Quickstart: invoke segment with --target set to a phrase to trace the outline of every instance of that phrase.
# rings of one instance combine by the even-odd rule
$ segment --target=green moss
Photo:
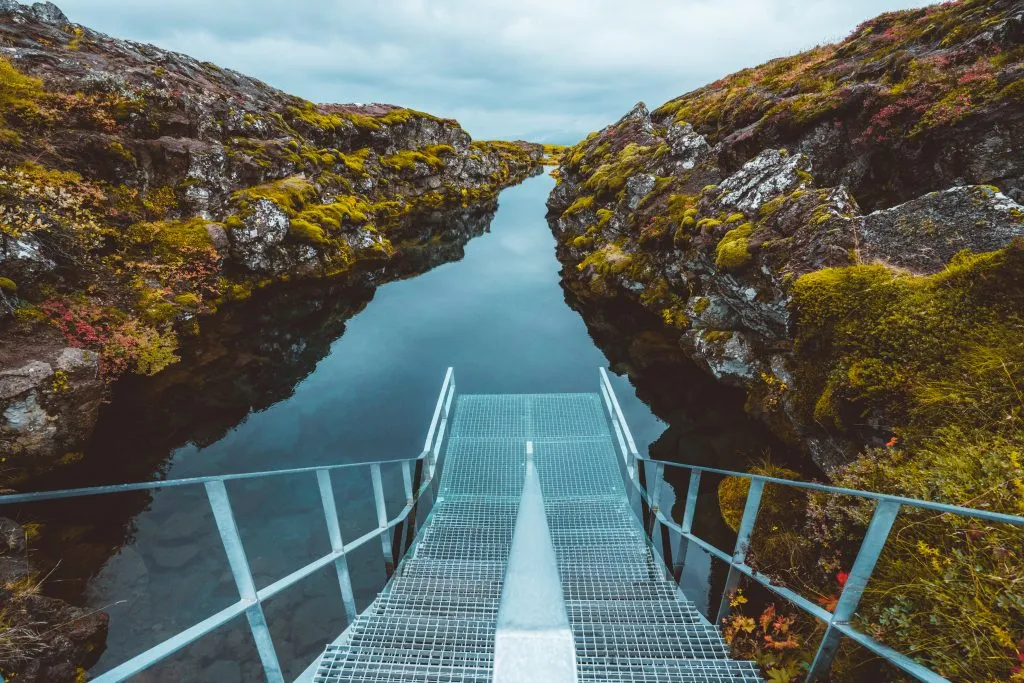
[[[703,218],[696,222],[696,229],[703,231],[709,231],[722,225],[724,223],[720,220],[715,218]]]
[[[791,523],[800,504],[799,497],[795,489],[769,484],[763,491],[760,510],[758,516],[762,524],[766,521],[771,525],[778,526],[780,522]],[[749,491],[751,480],[743,477],[731,476],[723,478],[718,487],[719,505],[723,520],[733,531],[738,531]],[[750,474],[781,479],[800,480],[799,473],[766,460],[748,470]]]
[[[258,199],[266,199],[273,202],[292,217],[307,204],[315,200],[317,196],[317,191],[313,183],[303,176],[292,176],[287,178],[275,181],[236,192],[234,196],[237,201],[244,205],[251,201]]]
[[[564,212],[565,215],[571,215],[591,208],[594,203],[594,197],[590,195],[584,195],[577,198]]]
[[[193,293],[189,292],[175,296],[173,300],[176,305],[186,309],[197,309],[202,305],[202,301],[200,297]]]
[[[1004,99],[1013,100],[1019,102],[1024,102],[1024,79],[1018,79],[1003,88],[999,93],[999,98]]]
[[[346,154],[341,152],[337,152],[338,159],[342,163],[350,170],[354,171],[361,174],[365,172],[365,163],[370,153],[369,148],[362,148],[350,154]]]
[[[178,261],[187,253],[213,247],[213,243],[208,230],[210,222],[200,218],[195,219],[149,222],[143,222],[132,225],[127,232],[135,244],[150,248],[156,257],[164,261]]]
[[[0,276],[0,290],[11,292],[17,291],[17,286],[15,282],[9,278]]]
[[[734,223],[746,220],[745,219],[745,214],[737,212],[729,215],[726,219],[726,223]]]
[[[386,156],[380,159],[381,166],[401,171],[415,170],[417,164],[424,164],[433,170],[441,169],[447,164],[444,157],[454,154],[455,150],[449,145],[432,145],[419,150],[404,150],[392,155]]]
[[[683,330],[689,329],[691,321],[684,311],[676,307],[666,307],[661,310],[661,316],[664,323],[668,326]]]
[[[593,267],[597,273],[605,276],[620,274],[630,267],[633,262],[633,257],[622,251],[621,247],[614,243],[609,243],[588,255],[582,262],[577,265],[578,270],[582,271],[589,267]]]
[[[722,343],[726,342],[732,338],[733,334],[732,330],[705,330],[701,335],[707,342],[714,343]]]
[[[710,305],[710,300],[705,297],[696,297],[693,302],[692,309],[696,315],[700,315],[706,311]]]
[[[753,225],[748,222],[728,231],[716,247],[716,267],[726,271],[737,270],[748,264],[752,258],[748,239],[753,230]]]
[[[354,196],[342,196],[337,198],[330,204],[318,204],[308,207],[298,214],[293,221],[297,219],[330,232],[338,232],[345,222],[364,223],[368,220],[368,214],[372,209],[368,204],[358,197]]]
[[[893,423],[924,436],[937,425],[954,423],[967,430],[1016,420],[1023,407],[1016,387],[1024,385],[1024,316],[1024,296],[1018,284],[1024,275],[1024,242],[1018,241],[1003,250],[974,255],[962,253],[942,272],[925,278],[900,273],[878,264],[825,269],[799,277],[793,287],[796,316],[796,352],[801,368],[802,405],[815,415],[841,422],[844,414],[855,421],[868,410],[882,410]]]
[[[4,122],[11,124],[16,120],[38,117],[40,113],[40,107],[45,94],[41,80],[23,74],[16,69],[8,59],[0,56],[0,142],[15,142],[21,139],[19,135],[5,126]]]
[[[593,236],[586,234],[580,235],[574,238],[569,242],[571,246],[576,249],[586,249],[593,245],[594,241]]]
[[[134,165],[136,162],[134,154],[129,150],[120,142],[115,140],[110,142],[107,147],[108,151],[117,157],[125,161]]]
[[[325,113],[320,110],[312,102],[303,102],[300,106],[290,107],[286,110],[293,121],[299,121],[309,126],[323,130],[334,130],[344,126],[346,122],[345,118],[339,115],[329,113]]]
[[[298,217],[290,220],[290,224],[289,233],[298,240],[304,242],[318,245],[325,244],[328,240],[324,230],[318,225]]]
[[[614,211],[610,209],[597,209],[596,214],[598,219],[597,228],[600,229],[604,227],[614,216]]]

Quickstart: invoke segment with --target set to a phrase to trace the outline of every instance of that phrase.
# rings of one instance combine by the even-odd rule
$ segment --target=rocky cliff
[[[108,383],[124,373],[152,374],[175,362],[179,336],[198,333],[204,316],[266,284],[287,279],[334,276],[366,263],[383,264],[430,232],[416,226],[425,215],[492,200],[500,189],[539,169],[542,146],[523,143],[476,142],[454,121],[388,105],[314,105],[235,72],[148,45],[115,39],[70,22],[53,4],[0,1],[0,419],[1,482],[10,487],[76,458],[91,430]]]
[[[1014,199],[1024,199],[1024,17],[1018,2],[965,2],[882,16],[859,27],[846,41],[742,71],[650,111],[641,104],[617,122],[567,152],[548,208],[568,286],[581,297],[625,299],[662,317],[665,328],[676,329],[680,350],[722,381],[748,389],[748,407],[827,470],[852,460],[864,445],[882,445],[915,416],[910,395],[948,379],[949,362],[962,357],[992,319],[1011,341],[1020,332],[1021,290],[1013,281],[1020,274],[1024,210]],[[900,319],[896,308],[924,292],[932,293],[936,319],[926,330],[937,342],[926,350],[912,348],[921,321]],[[844,292],[853,297],[865,329],[875,324],[874,339],[838,337]],[[873,312],[880,288],[889,290]],[[1021,359],[1008,341],[1002,350]]]
[[[646,330],[621,330],[617,338],[669,336],[677,356],[691,359],[713,378],[746,392],[746,409],[823,470],[837,484],[1024,514],[1024,205],[1024,11],[1020,1],[968,0],[882,16],[863,24],[845,41],[741,71],[649,111],[643,104],[566,152],[548,206],[566,287],[584,315],[606,320],[602,310],[629,311]],[[953,680],[1008,680],[1019,674],[1020,632],[1007,625],[1024,623],[1024,592],[1013,583],[1023,561],[1021,530],[911,514],[899,521],[857,616],[859,627]],[[847,499],[810,497],[767,506],[758,523],[774,529],[750,549],[748,561],[792,589],[827,600],[851,565],[871,512]],[[813,638],[804,652],[795,638],[784,650],[741,651],[779,670],[811,661]],[[862,680],[863,663],[852,653],[834,671],[835,680]],[[745,491],[721,498],[725,520],[738,520]],[[639,374],[647,361],[631,345],[629,361]]]

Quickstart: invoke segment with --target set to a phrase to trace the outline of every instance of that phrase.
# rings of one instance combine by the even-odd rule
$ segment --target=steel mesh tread
[[[420,616],[434,616],[457,619],[482,620],[495,619],[501,599],[481,597],[476,599],[468,599],[461,596],[435,595],[419,593],[393,597],[381,596],[374,602],[374,614],[393,618],[402,618]]]
[[[427,664],[411,661],[403,662],[383,661],[369,657],[354,656],[342,646],[330,645],[322,656],[318,670],[313,679],[314,683],[405,683],[429,681],[440,683],[489,683],[492,679],[491,667],[461,666],[450,663],[436,664]]]
[[[672,600],[640,601],[580,600],[568,600],[566,606],[570,623],[575,624],[595,623],[604,624],[626,623],[631,624],[661,624],[665,625],[682,624],[697,624],[710,625],[696,607],[690,601]]]
[[[526,467],[526,442],[530,440],[576,650],[580,681],[686,682],[761,681],[751,663],[729,661],[727,648],[719,633],[680,592],[650,548],[648,540],[630,505],[601,397],[595,394],[558,395],[459,395],[442,464],[439,496],[412,553],[405,558],[383,592],[346,633],[344,640],[324,653],[315,682],[366,681],[491,682],[493,675],[494,637],[508,555],[511,548]]]
[[[717,629],[709,624],[645,624],[623,623],[616,624],[572,623],[578,655],[592,657],[642,657],[663,658],[669,655],[674,658],[695,659],[713,658],[722,659],[728,657],[728,650]]]
[[[764,683],[753,662],[723,659],[672,659],[629,657],[580,657],[577,661],[580,683],[590,682],[671,683]]]

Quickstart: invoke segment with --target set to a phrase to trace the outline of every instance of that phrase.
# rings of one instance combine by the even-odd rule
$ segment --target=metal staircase
[[[343,681],[511,681],[494,665],[503,580],[516,532],[516,519],[530,459],[535,466],[548,528],[547,541],[554,550],[566,617],[575,643],[575,678],[554,678],[542,661],[534,672],[520,671],[516,680],[555,680],[652,682],[761,681],[752,663],[731,661],[720,633],[682,595],[660,559],[655,557],[628,499],[600,394],[462,395],[457,398],[450,439],[445,450],[439,498],[419,538],[380,598],[327,650],[313,679],[314,683],[339,683]]]
[[[0,496],[0,506],[178,487],[204,488],[239,596],[236,602],[92,679],[100,683],[126,681],[224,626],[246,619],[268,683],[285,683],[263,607],[265,602],[333,565],[348,627],[295,682],[399,681],[527,683],[761,681],[752,663],[732,660],[715,624],[728,613],[729,601],[742,579],[754,582],[824,623],[826,630],[806,680],[825,680],[840,640],[847,638],[921,681],[942,682],[942,677],[855,628],[852,619],[897,517],[905,507],[1024,527],[1024,517],[888,495],[647,459],[639,455],[605,371],[600,370],[600,394],[498,395],[456,395],[453,370],[447,371],[422,452],[415,458]],[[813,490],[875,501],[875,511],[835,608],[831,611],[753,569],[744,561],[767,484]],[[264,587],[256,587],[228,493],[237,481],[304,475],[317,487],[331,547],[330,552]],[[703,474],[748,478],[750,485],[734,549],[728,553],[693,533],[693,523]],[[729,566],[714,623],[683,596],[677,584],[690,543]],[[343,540],[332,480],[369,472],[378,527],[350,541]],[[350,553],[378,540],[390,580],[368,609],[358,615],[347,559]],[[689,471],[682,521],[672,520],[659,506],[666,467]],[[405,506],[389,519],[381,467],[400,467]],[[451,410],[456,412],[446,441]],[[417,533],[417,521],[430,509]]]

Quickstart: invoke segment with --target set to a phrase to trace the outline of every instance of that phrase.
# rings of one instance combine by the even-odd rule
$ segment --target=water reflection
[[[734,466],[759,455],[770,437],[742,413],[742,399],[678,360],[652,324],[610,307],[590,308],[563,290],[553,237],[542,215],[553,181],[544,175],[502,193],[500,207],[424,219],[416,226],[425,245],[385,268],[370,269],[343,280],[274,287],[204,323],[203,334],[186,348],[181,363],[156,377],[123,383],[106,409],[86,461],[64,476],[76,485],[410,457],[419,452],[446,366],[455,366],[460,392],[597,391],[597,368],[609,362],[630,377],[611,377],[640,448],[656,457]],[[235,600],[234,586],[201,489],[165,489],[152,495],[132,494],[24,511],[24,516],[49,521],[44,552],[59,565],[49,590],[111,612],[109,646],[93,673],[104,671]],[[258,587],[264,586],[327,551],[327,536],[312,475],[276,481],[239,483],[228,487]],[[296,675],[345,624],[337,583],[330,568],[268,603],[268,619],[287,678]],[[232,682],[262,678],[244,622],[186,649],[137,680]],[[369,475],[334,477],[344,537],[351,541],[377,523],[368,503]],[[367,605],[385,581],[380,546],[370,542],[350,558],[359,606]],[[707,602],[708,567],[694,560],[686,571],[695,598]],[[398,490],[399,468],[385,467],[385,486]],[[701,517],[719,519],[711,497]],[[403,501],[390,499],[392,513]],[[686,483],[668,479],[680,491]]]

